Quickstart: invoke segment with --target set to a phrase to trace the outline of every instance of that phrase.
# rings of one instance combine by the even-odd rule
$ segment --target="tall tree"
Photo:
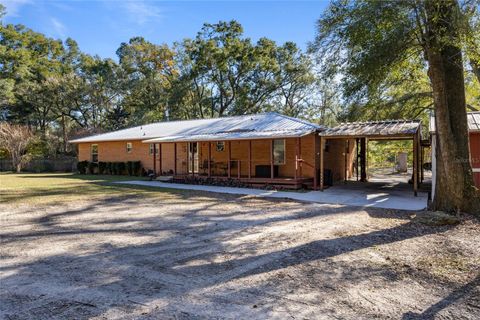
[[[458,210],[480,213],[480,202],[479,195],[474,186],[473,175],[469,155],[469,143],[468,124],[466,118],[466,105],[461,42],[461,29],[462,17],[458,3],[454,0],[437,2],[432,0],[427,0],[424,7],[417,10],[416,17],[423,22],[422,35],[425,39],[424,48],[429,65],[428,74],[432,84],[435,109],[435,116],[437,147],[437,180],[433,208],[451,211]]]
[[[312,86],[315,82],[315,78],[311,71],[312,65],[309,57],[302,53],[294,43],[287,43],[278,48],[277,60],[279,65],[278,81],[279,93],[282,104],[280,111],[285,114],[292,116],[297,117],[306,109],[306,100],[311,94]]]
[[[307,87],[314,82],[314,78],[310,70],[310,60],[295,44],[290,42],[278,47],[275,42],[266,38],[261,38],[255,43],[243,36],[243,27],[236,21],[225,22],[221,21],[215,24],[205,24],[194,40],[188,39],[177,45],[177,55],[181,58],[179,62],[181,73],[181,90],[175,93],[184,93],[176,96],[184,103],[189,104],[189,108],[196,116],[207,117],[256,113],[271,109],[297,116],[301,110],[302,102],[308,93]]]
[[[120,61],[120,65],[125,75],[123,106],[131,115],[133,123],[138,124],[154,121],[163,120],[167,106],[167,92],[177,75],[176,67],[174,63],[174,52],[166,45],[159,45],[153,44],[140,37],[131,38],[128,43],[122,43],[117,52]]]
[[[433,98],[433,104],[436,115],[437,132],[438,178],[432,208],[447,211],[457,211],[478,212],[480,208],[479,196],[474,186],[469,157],[462,48],[467,34],[465,25],[468,21],[463,14],[456,0],[364,1],[334,1],[318,22],[318,34],[310,49],[318,54],[317,59],[330,66],[333,71],[343,77],[345,98],[365,104],[375,99],[384,88],[385,79],[393,79],[403,73],[401,67],[417,65],[413,70],[422,70],[428,77]],[[418,87],[412,87],[411,98],[428,97],[428,93]],[[478,1],[463,4],[468,7],[478,5]],[[385,108],[392,107],[387,104]]]

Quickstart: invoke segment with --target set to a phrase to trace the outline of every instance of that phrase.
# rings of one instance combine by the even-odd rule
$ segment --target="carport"
[[[378,140],[412,140],[413,152],[413,175],[412,179],[414,194],[417,195],[419,182],[421,178],[422,162],[423,162],[421,140],[421,121],[417,120],[389,120],[385,121],[361,122],[351,122],[343,123],[335,127],[327,129],[319,133],[320,139],[320,151],[319,158],[321,175],[319,181],[320,190],[323,190],[325,186],[325,179],[330,179],[338,181],[344,180],[345,181],[351,176],[355,165],[356,173],[360,172],[359,179],[360,182],[368,182],[368,142]],[[331,173],[331,176],[326,175],[325,172]]]

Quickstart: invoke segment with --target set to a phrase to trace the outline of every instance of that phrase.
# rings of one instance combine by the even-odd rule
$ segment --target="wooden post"
[[[360,181],[362,182],[366,182],[367,180],[367,173],[366,166],[367,156],[366,149],[367,147],[366,142],[366,138],[360,138],[360,171],[361,169],[360,177]]]
[[[252,144],[251,140],[249,140],[248,155],[248,178],[251,179],[251,175],[252,159],[252,154],[251,150]]]
[[[319,172],[318,168],[319,162],[319,153],[318,142],[319,138],[317,133],[315,133],[314,138],[314,183],[313,187],[315,191],[316,190],[318,189],[318,178]]]
[[[153,169],[154,175],[157,175],[156,166],[156,154],[155,149],[156,145],[157,144],[153,143]]]
[[[208,177],[211,177],[211,142],[208,142],[208,160],[207,158],[208,166],[207,164],[208,168]]]
[[[421,155],[420,164],[421,176],[420,183],[423,183],[424,179],[424,167],[423,169],[424,161],[424,149],[421,145],[420,148],[420,157]]]
[[[273,139],[270,139],[270,158],[271,174],[271,179],[274,179],[274,166],[273,149]]]
[[[177,175],[177,143],[174,143],[174,175]]]
[[[162,175],[162,144],[160,143],[159,142],[158,147],[159,164],[159,175]],[[155,150],[154,151],[155,153]]]
[[[299,145],[299,155],[300,159],[299,168],[299,176],[302,177],[303,177],[303,161],[302,154],[301,143],[301,139],[300,137],[298,141]]]
[[[227,166],[228,170],[228,178],[232,177],[231,176],[231,142],[229,139],[228,144],[228,162]]]
[[[323,191],[324,189],[324,139],[321,135],[320,138],[320,178],[320,190]]]
[[[414,195],[417,196],[418,182],[418,177],[417,173],[418,167],[417,169],[418,162],[418,158],[417,160],[418,155],[417,151],[418,147],[417,139],[417,135],[415,133],[413,141],[413,181]]]
[[[366,156],[365,160],[366,166],[365,171],[366,169],[365,175],[366,173],[366,182],[368,182],[369,176],[369,161],[368,163],[369,153],[368,145],[369,141],[368,138],[365,138],[366,152]]]
[[[421,139],[420,130],[417,136],[417,150],[418,154],[417,158],[418,162],[417,167],[417,180],[418,184],[421,184],[421,180],[422,166],[421,162],[422,162],[421,158],[422,156],[421,143]]]
[[[345,139],[344,148],[344,182],[345,183],[347,182],[348,168],[347,169],[348,159],[348,154],[347,152],[349,148],[348,143],[348,139]]]
[[[359,181],[359,157],[360,159],[359,152],[359,140],[360,139],[356,138],[356,162],[355,160],[356,168],[356,180]]]
[[[298,138],[296,139],[295,156],[295,164],[294,179],[297,180],[298,176],[299,157],[299,150],[300,138]]]

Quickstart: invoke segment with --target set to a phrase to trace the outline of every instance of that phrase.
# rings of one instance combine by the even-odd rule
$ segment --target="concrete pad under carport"
[[[121,181],[116,183],[153,187],[186,190],[192,190],[242,195],[249,195],[269,198],[283,198],[317,203],[334,204],[365,207],[372,207],[389,209],[412,210],[421,210],[426,209],[428,194],[420,192],[416,198],[412,191],[400,190],[393,188],[378,188],[374,189],[370,188],[352,187],[352,185],[340,185],[329,188],[323,191],[318,191],[296,192],[267,190],[248,188],[225,187],[217,186],[181,184],[155,181]]]

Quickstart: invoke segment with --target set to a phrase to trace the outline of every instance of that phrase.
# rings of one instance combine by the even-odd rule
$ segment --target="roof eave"
[[[212,135],[211,137],[206,138],[184,137],[161,137],[143,140],[142,139],[142,143],[165,143],[184,142],[223,141],[256,140],[282,139],[301,137],[316,133],[318,131],[317,130],[303,131],[296,134],[281,134],[270,136],[263,136],[241,137],[224,137]]]

